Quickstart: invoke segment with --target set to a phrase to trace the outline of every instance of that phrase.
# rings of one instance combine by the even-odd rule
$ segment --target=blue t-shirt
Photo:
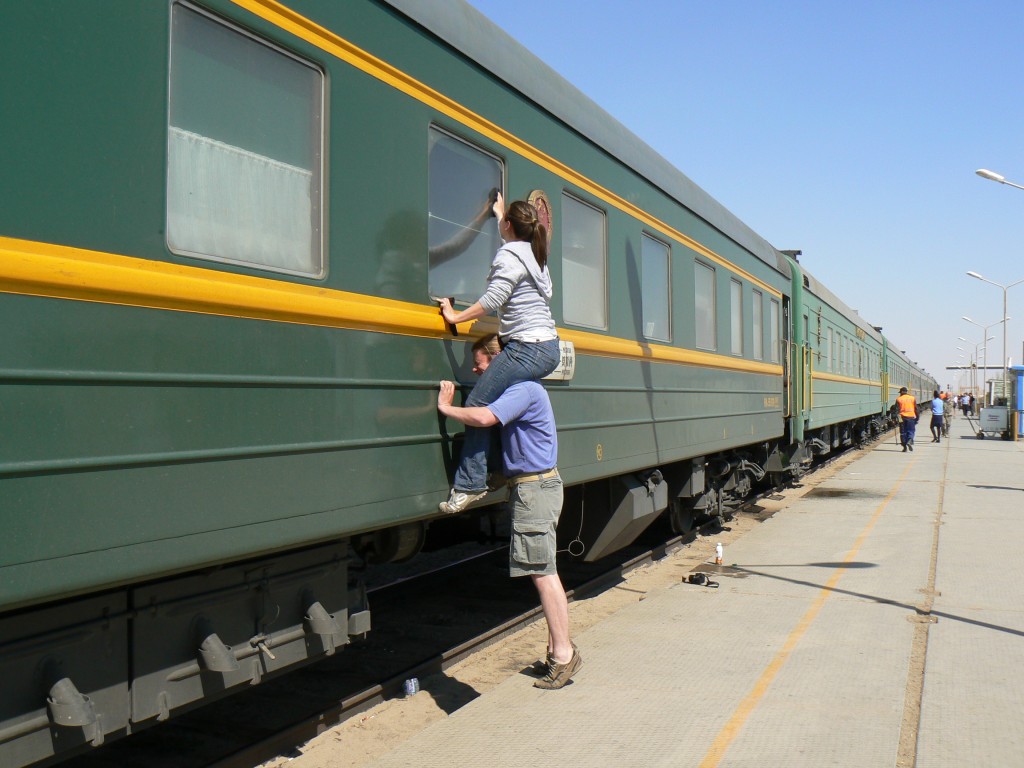
[[[943,415],[944,411],[944,401],[940,398],[933,398],[931,405],[933,415]]]
[[[506,474],[512,476],[542,472],[555,467],[557,463],[557,437],[553,412],[546,390],[536,380],[513,384],[494,402],[486,406],[495,416],[501,424],[501,436],[503,460]]]

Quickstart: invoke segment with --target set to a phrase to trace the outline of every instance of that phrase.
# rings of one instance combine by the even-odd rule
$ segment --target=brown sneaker
[[[539,677],[542,677],[546,675],[550,666],[556,663],[552,654],[549,651],[543,661],[539,660],[534,663],[531,668],[532,673]],[[575,655],[578,649],[574,641],[569,641]]]
[[[552,659],[549,663],[547,673],[544,677],[534,682],[534,687],[551,690],[563,688],[578,671],[582,665],[582,657],[575,647],[571,660],[564,664],[559,664]]]
[[[538,677],[542,677],[546,675],[550,666],[554,663],[553,657],[550,653],[546,655],[546,660],[539,660],[534,663],[531,668],[531,672]]]

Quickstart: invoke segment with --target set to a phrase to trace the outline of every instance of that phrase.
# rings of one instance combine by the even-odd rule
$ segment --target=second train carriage
[[[4,186],[0,217],[0,516],[6,532],[0,544],[0,754],[5,764],[24,765],[165,719],[183,707],[336,649],[371,626],[355,566],[413,555],[447,490],[453,444],[433,409],[438,378],[469,380],[468,344],[443,326],[430,295],[476,298],[497,243],[494,222],[478,217],[492,188],[536,200],[550,217],[556,318],[566,349],[562,379],[548,383],[560,430],[560,460],[570,507],[584,509],[586,556],[594,559],[628,542],[665,510],[679,529],[743,496],[761,475],[798,472],[816,448],[840,445],[885,411],[886,384],[928,378],[809,277],[581,95],[463,3],[230,0],[129,4],[101,19],[89,5],[38,1],[0,10],[0,49],[23,66],[3,83]],[[830,327],[865,357],[823,351]]]

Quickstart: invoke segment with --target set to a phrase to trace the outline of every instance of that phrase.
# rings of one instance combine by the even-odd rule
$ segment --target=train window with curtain
[[[172,21],[170,56],[166,221],[167,247],[179,254],[317,278],[324,275],[322,233],[324,75],[316,67],[180,2],[171,6]]]
[[[606,272],[606,229],[604,212],[564,192],[562,199],[562,274],[563,318],[565,322],[597,329],[607,329]]]
[[[730,279],[731,339],[731,354],[739,356],[743,356],[743,317],[742,284],[734,279]]]
[[[778,300],[770,299],[770,345],[771,362],[776,363],[780,362],[780,306]]]
[[[436,297],[453,297],[459,301],[470,303],[476,301],[485,290],[489,267],[500,244],[498,225],[492,211],[495,193],[502,188],[504,169],[502,162],[496,156],[432,126],[429,132],[428,165],[428,230],[429,294]]]
[[[753,290],[752,316],[753,324],[753,354],[755,359],[764,360],[763,343],[763,295],[761,291],[757,290]]]
[[[666,244],[646,235],[642,235],[641,242],[642,324],[644,338],[667,342],[671,341],[670,296],[670,249]]]
[[[716,298],[716,278],[714,269],[704,263],[695,261],[695,318],[696,346],[702,349],[713,350],[717,349]]]

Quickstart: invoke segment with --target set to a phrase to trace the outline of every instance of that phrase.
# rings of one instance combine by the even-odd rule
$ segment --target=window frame
[[[328,204],[328,188],[327,154],[329,99],[328,77],[323,68],[313,61],[283,47],[268,39],[186,0],[174,0],[169,4],[167,66],[167,113],[165,123],[168,138],[165,146],[166,176],[164,180],[164,244],[170,253],[208,263],[232,265],[254,270],[321,280],[328,275],[328,253],[326,215]],[[171,176],[169,157],[172,128],[177,128],[171,124],[171,101],[173,93],[174,13],[177,8],[184,9],[220,27],[287,58],[315,73],[319,80],[317,91],[318,103],[308,125],[318,133],[318,140],[310,146],[315,161],[310,171],[314,182],[310,193],[311,205],[310,223],[313,230],[310,241],[313,270],[293,269],[252,260],[212,254],[172,245],[170,238],[171,201],[169,191]],[[215,137],[205,137],[213,141],[220,141]],[[267,157],[271,161],[282,163],[282,161]]]
[[[498,165],[500,190],[503,195],[507,187],[507,165],[506,158],[489,149],[478,142],[435,122],[431,122],[427,128],[427,154],[426,161],[427,185],[426,214],[427,228],[425,248],[426,270],[425,277],[428,295],[452,295],[448,290],[436,291],[431,283],[433,265],[431,264],[429,252],[431,247],[430,240],[430,160],[431,134],[435,133],[444,138],[451,140],[492,160]],[[487,275],[495,254],[501,245],[500,234],[496,247],[488,250],[486,259],[479,267],[479,286],[466,294],[472,298],[455,297],[454,306],[470,306],[485,291],[487,283]]]
[[[758,289],[752,289],[752,324],[753,352],[754,359],[764,361],[764,293]]]
[[[694,343],[696,349],[714,352],[718,352],[718,331],[717,270],[712,266],[699,259],[694,259]],[[709,295],[711,304],[708,314],[710,320],[710,326],[711,346],[705,346],[701,344],[701,327],[700,304],[698,300],[699,281],[697,277],[701,268],[706,269],[706,274],[710,274],[711,280]]]
[[[732,356],[743,357],[745,352],[744,337],[744,318],[743,283],[735,277],[730,277],[730,349]],[[737,333],[738,335],[738,350],[737,347]]]
[[[671,343],[673,338],[672,319],[673,298],[672,289],[672,249],[670,244],[644,231],[641,235],[641,329],[643,338],[666,343]],[[647,324],[647,311],[645,270],[646,266],[644,243],[649,242],[663,249],[665,261],[664,277],[665,295],[665,336],[661,337],[648,334],[646,330]]]
[[[578,194],[568,189],[563,189],[561,197],[561,265],[562,320],[565,324],[595,330],[607,331],[609,327],[609,307],[608,297],[609,291],[608,268],[608,215],[606,210],[588,201]],[[567,313],[567,299],[570,295],[570,280],[566,280],[566,261],[577,263],[573,260],[566,258],[566,248],[565,239],[568,229],[567,224],[566,199],[600,215],[601,219],[601,280],[602,284],[601,311],[602,324],[599,325],[570,318]]]

